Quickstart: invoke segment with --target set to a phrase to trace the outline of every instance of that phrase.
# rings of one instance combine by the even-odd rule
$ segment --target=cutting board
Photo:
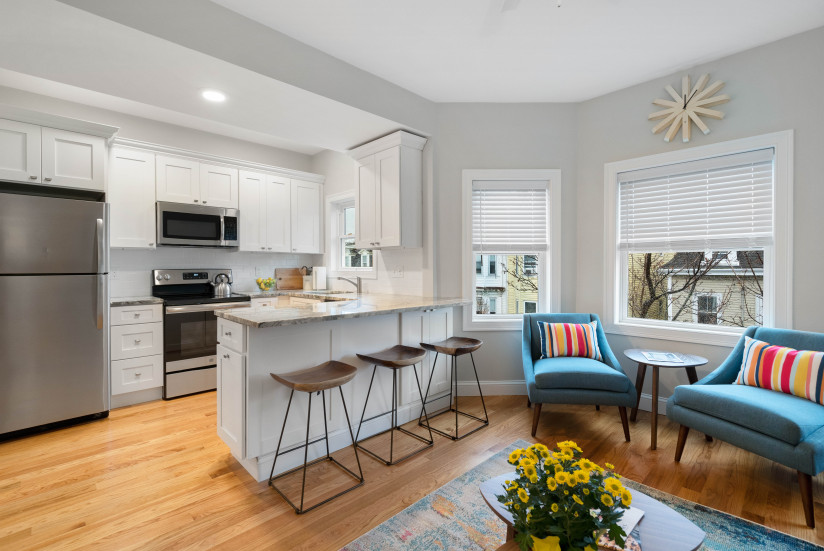
[[[299,290],[303,289],[303,277],[298,268],[275,268],[275,276],[277,283],[277,289],[282,290]]]

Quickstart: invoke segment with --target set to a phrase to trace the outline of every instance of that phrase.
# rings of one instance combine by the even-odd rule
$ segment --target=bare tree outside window
[[[627,316],[633,318],[743,327],[762,324],[761,306],[763,302],[763,275],[764,257],[763,250],[744,251],[677,252],[673,253],[628,253],[627,266]]]

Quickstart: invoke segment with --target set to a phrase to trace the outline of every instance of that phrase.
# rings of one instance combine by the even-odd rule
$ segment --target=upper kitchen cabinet
[[[295,253],[304,253],[319,254],[323,253],[322,230],[322,199],[323,193],[321,184],[313,182],[291,179],[291,251]]]
[[[399,131],[352,150],[348,153],[357,161],[356,202],[356,243],[359,247],[375,249],[399,247],[408,248],[422,247],[422,151],[427,139],[403,131]]]
[[[0,180],[23,181],[37,183],[41,182],[41,127],[35,125],[9,120],[0,120]]]
[[[73,132],[43,127],[42,132],[42,146],[41,150],[42,182],[48,184],[56,186],[91,190],[104,191],[105,187],[104,162],[105,152],[105,140],[100,137],[81,134]]]
[[[156,162],[156,195],[158,201],[192,204],[202,204],[215,207],[238,208],[238,169],[229,167],[202,163],[192,158],[158,155]]]
[[[158,201],[162,201],[182,203],[200,203],[200,164],[197,160],[179,157],[156,155],[156,197]]]
[[[201,204],[218,207],[231,208],[238,208],[239,204],[238,197],[238,170],[230,167],[200,163],[200,194]]]
[[[105,190],[105,168],[106,140],[112,138],[118,129],[110,126],[32,111],[7,105],[0,105],[0,180],[100,191]]]
[[[239,196],[241,217],[240,250],[254,252],[291,252],[290,225],[291,217],[290,182],[288,178],[262,173],[241,170],[239,178],[240,182]]]
[[[114,147],[110,150],[108,188],[107,198],[110,205],[110,246],[129,248],[155,248],[156,227],[155,220],[155,154],[144,150],[120,147]]]

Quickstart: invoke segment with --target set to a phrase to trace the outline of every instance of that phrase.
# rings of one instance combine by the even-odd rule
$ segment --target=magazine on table
[[[642,351],[643,356],[649,361],[654,362],[679,363],[685,363],[683,359],[679,354],[668,352],[660,352]]]
[[[611,551],[641,551],[641,541],[640,532],[638,524],[644,515],[644,511],[635,507],[631,507],[625,511],[618,524],[620,525],[627,535],[625,545],[623,548],[619,546],[605,534],[601,536],[597,542],[599,549]]]

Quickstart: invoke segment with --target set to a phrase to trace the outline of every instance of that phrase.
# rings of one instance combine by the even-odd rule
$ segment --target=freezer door
[[[99,202],[2,193],[0,197],[0,274],[85,274],[104,273],[108,271],[107,204]]]
[[[4,297],[0,311],[0,434],[109,410],[108,355],[108,309],[105,305],[106,296],[106,276],[90,275],[58,276],[0,276],[0,296]]]

